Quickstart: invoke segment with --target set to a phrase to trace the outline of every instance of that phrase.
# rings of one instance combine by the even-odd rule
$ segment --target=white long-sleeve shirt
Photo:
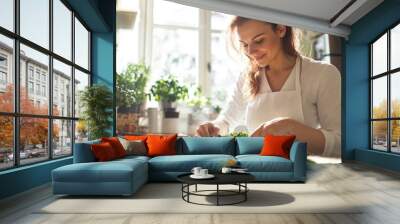
[[[318,61],[309,58],[303,57],[302,70],[300,77],[300,82],[302,94],[302,106],[304,117],[304,124],[310,127],[320,129],[325,138],[325,144],[323,156],[340,156],[341,152],[341,81],[340,72],[333,65]],[[247,108],[248,101],[245,96],[243,91],[243,87],[245,83],[245,74],[242,74],[237,81],[235,88],[227,105],[215,122],[222,130],[226,130],[230,127],[234,127],[237,125],[244,124],[245,120],[256,119],[252,117],[245,117]],[[295,75],[293,70],[280,91],[295,90]],[[266,76],[262,75],[260,86],[260,93],[271,92]]]

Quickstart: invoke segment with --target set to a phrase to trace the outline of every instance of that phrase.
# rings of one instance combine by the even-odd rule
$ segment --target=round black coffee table
[[[178,175],[177,180],[183,184],[181,189],[182,193],[182,199],[187,202],[190,203],[202,205],[217,205],[217,206],[238,204],[247,200],[247,193],[249,190],[246,184],[255,180],[255,178],[253,175],[246,173],[231,173],[225,174],[219,173],[213,174],[215,177],[211,179],[194,179],[190,177],[191,173],[186,174]],[[216,204],[207,204],[197,203],[190,200],[190,196],[216,197]],[[220,203],[221,197],[229,197],[232,196],[241,196],[239,200],[229,203]],[[198,190],[196,185],[216,185],[216,190]],[[220,189],[220,185],[234,185],[238,186],[238,190],[228,190]],[[194,186],[192,185],[196,186],[194,191],[190,191],[190,186]],[[206,194],[204,193],[215,192],[215,194]]]

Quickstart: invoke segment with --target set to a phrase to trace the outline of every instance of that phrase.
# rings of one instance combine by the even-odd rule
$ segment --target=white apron
[[[302,101],[300,79],[302,67],[302,58],[299,56],[297,60],[300,60],[300,64],[296,62],[294,69],[294,74],[289,75],[295,75],[295,90],[283,90],[285,91],[259,93],[256,97],[247,104],[247,109],[245,119],[246,125],[251,134],[254,130],[262,124],[273,119],[281,117],[285,117],[293,119],[299,122],[304,123],[304,118],[302,106]],[[265,82],[269,85],[268,81]]]

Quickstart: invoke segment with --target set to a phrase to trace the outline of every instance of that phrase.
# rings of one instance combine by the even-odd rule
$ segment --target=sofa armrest
[[[295,181],[305,181],[306,179],[307,165],[307,144],[303,142],[295,141],[292,145],[290,152],[290,159],[293,163],[294,168],[293,173],[294,182]]]
[[[100,143],[100,140],[93,140],[95,141],[91,141],[80,143],[76,143],[74,144],[73,163],[78,163],[95,162],[96,160],[91,150],[91,145],[94,144]]]

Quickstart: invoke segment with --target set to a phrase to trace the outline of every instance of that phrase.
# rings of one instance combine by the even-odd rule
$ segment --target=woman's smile
[[[265,54],[263,54],[259,56],[254,56],[254,59],[258,61],[259,61],[264,58]]]

